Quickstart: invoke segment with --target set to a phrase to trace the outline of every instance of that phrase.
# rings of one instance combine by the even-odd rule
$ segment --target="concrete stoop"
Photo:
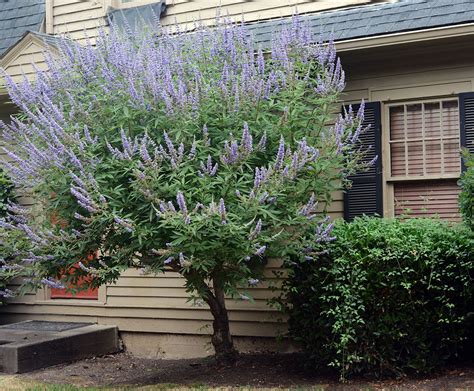
[[[50,366],[99,355],[114,353],[119,350],[118,328],[114,326],[106,326],[87,323],[54,322],[44,321],[27,321],[0,326],[0,372],[11,373],[22,373]]]

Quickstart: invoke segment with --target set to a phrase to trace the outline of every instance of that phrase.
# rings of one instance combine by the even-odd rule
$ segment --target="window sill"
[[[70,306],[91,307],[89,306],[98,307],[102,307],[106,305],[106,303],[101,301],[93,300],[70,299],[51,299],[49,300],[36,300],[34,304],[43,305],[66,306]]]
[[[388,182],[396,182],[417,181],[427,181],[434,180],[455,179],[459,179],[460,177],[460,173],[455,173],[457,174],[434,175],[417,176],[395,177],[390,177],[385,180]]]

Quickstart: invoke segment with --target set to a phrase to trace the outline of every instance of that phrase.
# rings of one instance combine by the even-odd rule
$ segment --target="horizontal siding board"
[[[94,16],[97,17],[102,16],[104,10],[102,6],[97,4],[95,5],[89,1],[78,1],[72,2],[70,1],[66,4],[62,4],[57,1],[59,0],[54,0],[53,17],[56,18],[67,15],[68,20],[72,20],[76,19],[74,15],[79,15],[85,11],[91,11],[95,13]]]
[[[16,322],[35,320],[58,321],[83,322],[98,323],[98,318],[93,316],[77,316],[72,315],[70,316],[46,314],[14,313],[2,313],[2,315],[0,318],[0,324],[6,324]]]
[[[98,32],[97,29],[104,25],[103,19],[90,19],[92,20],[76,21],[72,21],[67,23],[57,24],[54,26],[55,30],[54,29],[55,34],[66,34],[74,39],[86,37],[84,32],[86,32],[87,36],[92,37],[97,36]]]
[[[165,277],[166,275],[160,278],[156,277],[148,277],[144,276],[138,277],[120,277],[115,284],[108,285],[107,289],[120,288],[162,288],[167,289],[169,288],[174,289],[179,288],[184,289],[184,282],[182,278]],[[259,283],[256,287],[252,288],[253,290],[266,289],[273,287],[280,286],[282,279],[273,278],[269,280],[265,280]]]
[[[211,332],[211,319],[188,319],[190,318],[178,319],[161,317],[153,318],[137,318],[119,315],[114,317],[103,314],[96,314],[92,311],[79,315],[80,313],[72,311],[57,313],[50,311],[42,311],[37,309],[38,306],[15,305],[10,307],[11,308],[2,315],[3,318],[8,317],[11,319],[20,320],[27,318],[29,320],[37,319],[63,321],[77,321],[96,322],[100,324],[112,324],[118,326],[121,331],[183,334],[200,335],[209,335]],[[263,318],[257,321],[253,321],[249,322],[240,320],[231,320],[231,331],[234,336],[259,336],[274,337],[278,335],[286,329],[286,324],[277,320],[267,321]],[[10,309],[15,308],[15,311]]]
[[[208,321],[213,319],[210,312],[207,308],[158,308],[154,307],[150,308],[133,306],[115,307],[104,305],[86,305],[88,304],[73,305],[65,303],[57,303],[53,300],[47,304],[35,304],[27,302],[5,307],[1,309],[2,315],[6,313],[24,313],[39,314],[43,313],[47,314],[71,316],[71,315],[113,317],[133,318],[142,319],[171,319],[180,320],[184,319]],[[229,317],[231,321],[250,322],[276,322],[284,315],[274,309],[271,308],[263,310],[229,310]]]
[[[208,308],[207,305],[197,306],[199,305],[194,305],[185,298],[175,297],[143,297],[137,298],[133,296],[124,297],[118,296],[109,296],[107,299],[107,305],[112,307],[129,306],[156,308],[180,308],[184,309],[187,308],[191,309],[200,308]],[[226,306],[230,310],[264,310],[268,308],[267,300],[256,300],[252,302],[241,300],[227,300]]]
[[[138,300],[143,297],[154,298],[188,298],[189,295],[184,288],[156,288],[148,287],[144,288],[136,287],[131,288],[129,287],[125,287],[107,286],[107,297],[130,297],[132,296]],[[274,296],[274,292],[269,289],[258,288],[256,289],[243,289],[240,291],[245,292],[255,299],[266,300]]]

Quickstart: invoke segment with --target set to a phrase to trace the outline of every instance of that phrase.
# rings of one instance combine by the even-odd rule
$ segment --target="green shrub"
[[[4,170],[0,169],[0,217],[5,217],[7,213],[8,200],[12,199],[13,185],[10,180],[8,176],[5,174]]]
[[[336,367],[342,378],[359,373],[384,376],[426,372],[458,355],[469,339],[468,335],[472,321],[474,287],[472,283],[474,272],[472,231],[439,220],[415,219],[405,221],[374,218],[358,218],[351,223],[337,222],[333,232],[337,239],[320,251],[314,261],[294,262],[285,289],[285,297],[290,317],[290,334],[308,351],[311,365]]]
[[[463,155],[464,162],[466,169],[463,173],[461,177],[460,184],[462,189],[459,200],[460,202],[460,207],[464,222],[472,229],[474,229],[474,154],[471,154],[466,150]]]
[[[0,217],[5,217],[7,214],[7,210],[8,200],[12,200],[13,185],[10,180],[8,176],[5,174],[4,170],[0,169]],[[7,282],[6,273],[0,268],[0,291],[5,291]],[[2,267],[3,259],[5,255],[3,247],[0,241],[0,267]],[[0,305],[2,304],[1,295],[0,296]]]

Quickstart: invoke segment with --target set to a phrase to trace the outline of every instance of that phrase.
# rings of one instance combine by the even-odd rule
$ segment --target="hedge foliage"
[[[462,189],[459,200],[461,213],[463,217],[464,222],[472,229],[474,229],[474,154],[470,154],[466,149],[463,154],[463,159],[465,167],[466,168],[461,177],[460,182],[461,189]]]
[[[8,200],[12,198],[13,186],[9,178],[4,171],[5,170],[0,169],[0,217],[5,217],[7,213]]]
[[[13,196],[13,191],[14,187],[9,178],[4,171],[5,170],[0,169],[0,217],[5,217],[7,213],[8,200],[11,200]],[[6,287],[6,281],[4,278],[0,278],[0,290],[4,290]],[[2,260],[5,255],[1,243],[0,245],[0,268],[2,265]],[[0,306],[2,303],[1,298],[0,300]],[[0,275],[4,275],[1,272]]]
[[[357,218],[352,223],[337,222],[333,233],[337,239],[326,247],[315,260],[302,263],[296,262],[292,265],[286,287],[286,297],[290,319],[290,333],[309,352],[311,366],[334,366],[343,378],[360,373],[383,376],[426,372],[457,356],[470,340],[469,331],[473,324],[473,284],[474,268],[472,231],[460,226],[455,228],[440,220],[416,219],[405,221],[376,218]]]

